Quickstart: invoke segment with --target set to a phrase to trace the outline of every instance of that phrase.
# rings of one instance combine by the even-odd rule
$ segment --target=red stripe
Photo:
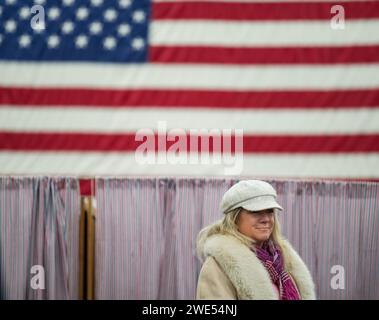
[[[92,134],[70,133],[26,133],[0,132],[0,150],[25,151],[75,151],[88,152],[92,151],[103,152],[119,152],[133,151],[144,142],[135,141],[135,134]],[[243,141],[243,151],[247,153],[251,152],[264,153],[268,153],[272,152],[279,153],[328,153],[351,152],[379,152],[379,134],[371,134],[369,135],[324,135],[320,136],[312,135],[275,135],[266,136],[262,135],[250,136],[244,136]],[[200,151],[201,142],[197,150],[190,147],[190,137],[186,135],[187,143],[187,151]],[[223,151],[217,147],[213,148],[213,144],[211,139],[209,148],[210,152]],[[158,136],[155,136],[155,151],[165,149],[159,147],[158,140]],[[174,142],[166,142],[166,149],[167,151]],[[232,139],[232,151],[234,151],[234,139]]]
[[[202,19],[225,20],[329,20],[337,14],[331,12],[332,7],[338,4],[343,6],[346,20],[353,19],[358,19],[379,18],[379,3],[376,1],[361,1],[336,3],[334,2],[304,2],[290,3],[286,2],[278,3],[270,3],[222,2],[201,1],[203,2],[159,2],[153,3],[152,12],[152,16],[154,20],[172,19]]]
[[[240,108],[336,108],[379,107],[379,88],[372,89],[321,91],[252,91],[248,92],[234,91],[178,90],[112,90],[90,89],[51,89],[45,88],[37,89],[0,87],[0,105],[20,105],[41,107],[46,106],[94,107],[131,107],[198,108],[225,108],[229,109]]]
[[[92,187],[94,183],[94,180],[92,179],[81,179],[79,180],[80,190],[80,195],[83,196],[89,196],[94,195],[94,192]]]
[[[272,48],[263,47],[257,48],[230,48],[208,47],[179,46],[175,47],[155,46],[150,48],[150,60],[154,63],[194,63],[217,64],[317,64],[327,64],[331,63],[335,64],[346,63],[366,63],[379,62],[379,46],[371,46],[334,47],[304,47]]]

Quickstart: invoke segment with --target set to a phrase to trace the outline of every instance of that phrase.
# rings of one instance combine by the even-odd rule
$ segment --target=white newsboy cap
[[[266,209],[276,208],[280,210],[284,209],[277,203],[276,199],[277,195],[275,189],[268,183],[264,181],[258,180],[245,180],[237,183],[227,190],[222,199],[221,204],[221,209],[225,214],[237,208],[241,207],[249,211],[258,211]]]

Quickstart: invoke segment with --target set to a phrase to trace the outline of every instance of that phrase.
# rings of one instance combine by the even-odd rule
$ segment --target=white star
[[[81,7],[77,10],[76,15],[76,16],[78,20],[83,20],[87,18],[89,14],[89,10],[85,7]]]
[[[26,7],[22,7],[19,11],[19,15],[21,19],[25,20],[26,19],[30,16],[30,8]]]
[[[103,4],[103,0],[91,0],[91,4],[96,7],[102,5]]]
[[[104,14],[104,16],[105,20],[109,22],[114,21],[117,17],[117,11],[113,9],[107,9]]]
[[[29,46],[31,42],[31,37],[29,35],[25,34],[20,37],[19,38],[19,43],[20,47],[23,47],[24,48]]]
[[[62,25],[62,31],[64,34],[68,34],[72,32],[74,30],[74,26],[73,22],[69,21],[65,21]]]
[[[81,49],[87,46],[88,42],[88,40],[87,36],[83,35],[79,35],[79,36],[75,38],[77,39],[75,41],[76,47]]]
[[[111,50],[115,48],[117,44],[116,39],[113,37],[106,37],[103,42],[103,45],[105,49]]]
[[[133,14],[133,21],[137,23],[140,23],[144,21],[145,19],[145,15],[144,11],[140,10],[139,11],[135,11]]]
[[[5,27],[4,25],[5,30],[7,33],[11,33],[15,31],[17,27],[17,24],[15,20],[9,20],[5,22]]]
[[[63,5],[66,6],[71,6],[74,2],[74,0],[63,0]]]
[[[16,4],[16,0],[6,0],[6,4],[11,5]]]
[[[56,20],[60,15],[60,9],[56,7],[53,7],[49,9],[48,13],[48,17],[52,20]]]
[[[99,34],[102,30],[103,28],[101,23],[97,21],[96,21],[90,24],[90,33],[93,34]]]
[[[145,43],[143,39],[141,38],[136,38],[132,40],[132,47],[136,50],[141,50],[145,45]]]
[[[2,7],[0,7],[0,16],[1,16],[3,11]]]
[[[2,43],[3,39],[3,35],[0,34],[0,45]]]
[[[126,8],[130,6],[131,2],[130,0],[119,0],[119,6],[122,8]]]
[[[60,41],[60,38],[56,35],[52,35],[48,37],[48,42],[47,44],[49,48],[55,48],[59,45]]]
[[[128,24],[124,23],[125,24],[120,24],[117,29],[118,34],[121,36],[127,36],[130,32],[130,26]]]

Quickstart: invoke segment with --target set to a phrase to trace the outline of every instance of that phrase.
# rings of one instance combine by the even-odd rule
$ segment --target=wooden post
[[[88,210],[87,205],[88,201],[82,195],[81,200],[81,210],[79,224],[79,299],[83,301],[86,297],[86,289],[85,291],[86,283],[85,277],[86,275],[86,269],[85,271],[86,265],[86,211]]]
[[[79,237],[79,299],[84,300],[94,300],[94,279],[95,265],[94,267],[95,259],[95,218],[96,210],[94,206],[95,201],[93,197],[89,196],[81,196],[80,234]]]
[[[96,215],[95,200],[93,197],[89,197],[89,209],[87,212],[87,300],[93,300],[95,297],[94,292],[95,282],[94,284],[95,277],[94,279],[95,271],[95,219]]]

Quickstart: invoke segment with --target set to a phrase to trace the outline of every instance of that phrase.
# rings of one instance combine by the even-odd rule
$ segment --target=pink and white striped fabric
[[[285,209],[279,216],[283,229],[283,233],[291,242],[311,269],[317,288],[317,294],[320,299],[379,299],[379,275],[376,271],[379,267],[379,183],[351,182],[295,181],[271,181],[278,192],[278,199]],[[340,266],[344,267],[344,290],[333,289],[331,285],[333,276],[337,275],[337,268],[340,272]]]
[[[159,179],[121,178],[98,178],[96,182],[97,216],[96,223],[96,280],[95,294],[97,299],[194,299],[200,265],[195,254],[195,239],[201,228],[222,217],[218,207],[223,193],[237,180],[227,179],[203,179],[163,178]],[[283,226],[283,232],[298,251],[310,269],[317,286],[318,299],[379,299],[379,232],[379,184],[344,182],[267,180],[277,189],[279,202],[284,206],[284,212],[278,216]],[[334,272],[333,266],[342,266],[344,270],[344,290],[334,290],[331,283]]]
[[[223,180],[205,181],[201,180],[171,179],[97,179],[96,184],[97,213],[96,224],[96,276],[95,293],[97,299],[187,299],[193,297],[199,266],[195,253],[195,236],[202,226],[218,218],[218,200],[226,190],[230,183]]]
[[[79,231],[80,197],[78,180],[73,178],[21,177],[0,177],[0,299],[14,300],[33,299],[78,299],[79,245]],[[45,273],[45,290],[34,289],[31,286],[31,280],[36,274],[31,272],[31,268],[36,265],[43,266]]]

